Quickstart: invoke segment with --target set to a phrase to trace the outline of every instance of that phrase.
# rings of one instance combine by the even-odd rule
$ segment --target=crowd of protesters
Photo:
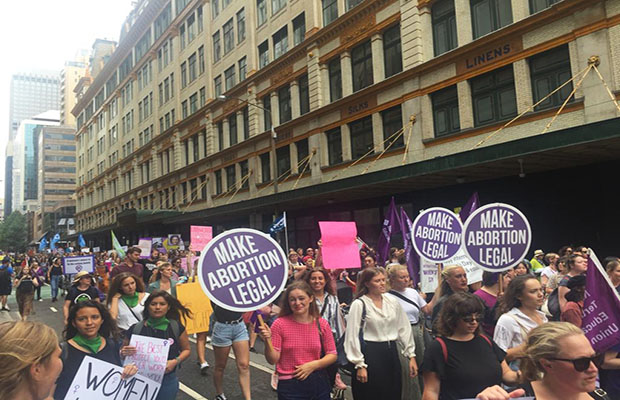
[[[288,249],[289,277],[286,289],[273,304],[253,313],[232,312],[214,304],[209,332],[196,333],[198,368],[206,375],[205,343],[211,341],[215,358],[213,377],[217,400],[226,400],[222,378],[231,349],[234,353],[243,399],[251,399],[249,359],[258,335],[265,344],[264,358],[275,367],[272,384],[280,399],[341,399],[349,381],[354,400],[375,399],[445,400],[469,398],[504,399],[525,395],[546,399],[620,399],[620,347],[610,349],[604,354],[595,354],[581,330],[588,252],[585,246],[563,246],[556,254],[535,250],[533,257],[502,273],[483,272],[481,282],[469,282],[465,268],[456,264],[443,266],[436,292],[424,294],[411,278],[403,250],[392,248],[384,263],[368,245],[360,245],[361,269],[323,269],[320,240],[315,248]],[[196,265],[191,250],[154,251],[142,258],[139,247],[130,247],[122,260],[115,251],[94,253],[95,271],[65,276],[61,257],[83,254],[69,249],[64,254],[0,255],[0,306],[8,311],[7,298],[14,289],[22,322],[0,324],[0,383],[11,380],[0,399],[63,397],[84,356],[88,355],[121,366],[123,358],[136,352],[128,343],[133,333],[160,338],[174,338],[158,399],[173,399],[180,386],[175,371],[191,352],[182,317],[189,312],[176,298],[177,286],[196,279]],[[63,315],[66,328],[60,350],[54,332],[38,323],[26,321],[45,284],[51,286],[51,301],[63,300]],[[603,263],[613,286],[620,292],[620,259],[608,256]],[[35,345],[27,333],[39,330],[43,339]],[[125,366],[125,377],[138,372],[134,365]],[[265,325],[255,322],[258,313],[267,321]],[[598,378],[608,397],[595,387]],[[27,391],[30,397],[19,397]]]

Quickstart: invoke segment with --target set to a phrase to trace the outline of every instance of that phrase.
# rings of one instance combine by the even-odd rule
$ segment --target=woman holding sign
[[[136,348],[129,345],[133,334],[162,339],[172,339],[168,354],[164,377],[156,400],[165,400],[174,399],[179,389],[179,381],[175,371],[182,362],[190,356],[190,348],[189,339],[184,327],[180,321],[183,315],[186,320],[189,316],[189,310],[182,305],[178,300],[163,290],[158,290],[151,293],[145,302],[143,316],[144,320],[134,325],[128,330],[121,353],[124,356],[136,354]]]
[[[117,275],[113,280],[110,287],[107,299],[107,305],[113,318],[117,321],[118,328],[125,332],[132,325],[138,322],[142,321],[142,316],[144,309],[144,304],[149,295],[145,290],[142,280],[136,276],[128,272],[124,272]]]
[[[271,364],[275,364],[278,377],[278,384],[277,388],[279,400],[296,399],[319,400],[330,400],[331,387],[325,369],[336,361],[337,357],[334,339],[331,329],[327,321],[320,317],[319,311],[314,298],[313,291],[305,281],[295,281],[287,287],[283,297],[280,315],[269,329],[268,325],[262,324],[260,330],[261,337],[265,342],[272,340],[272,346],[268,345],[265,350],[265,358]]]
[[[90,300],[77,303],[69,310],[68,321],[64,332],[65,342],[61,344],[63,365],[62,371],[56,382],[56,386],[53,397],[57,400],[64,400],[71,384],[81,365],[84,357],[89,356],[121,367],[121,343],[119,339],[119,333],[114,320],[106,308],[98,302]],[[131,364],[126,366],[123,373],[124,377],[133,376],[137,371],[136,365]]]

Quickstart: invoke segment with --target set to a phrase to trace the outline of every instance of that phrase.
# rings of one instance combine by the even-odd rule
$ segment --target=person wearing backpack
[[[90,300],[77,303],[70,309],[64,333],[64,341],[61,345],[61,358],[63,362],[62,371],[56,381],[56,386],[52,396],[56,400],[64,400],[73,380],[79,369],[85,356],[89,356],[118,366],[122,366],[121,355],[121,343],[118,330],[115,322],[106,308],[98,302]],[[122,379],[135,375],[137,368],[134,364],[128,364],[123,371]]]
[[[423,400],[452,400],[472,398],[488,398],[480,395],[483,391],[497,393],[507,398],[508,394],[499,386],[502,382],[515,385],[519,380],[519,374],[511,370],[504,359],[506,353],[481,331],[480,323],[483,317],[484,305],[479,297],[462,291],[448,297],[438,318],[437,329],[439,336],[427,347],[421,368],[424,380]],[[523,390],[518,390],[513,396],[521,394]],[[503,398],[498,395],[491,398]]]
[[[190,347],[188,335],[185,328],[180,321],[183,316],[187,321],[191,312],[186,308],[175,298],[162,289],[151,293],[144,303],[143,321],[136,323],[127,330],[124,341],[124,345],[121,349],[121,356],[128,356],[136,353],[136,348],[129,345],[133,334],[162,339],[172,339],[168,354],[164,377],[156,400],[165,400],[174,399],[179,389],[179,382],[176,371],[184,360],[190,356]]]
[[[568,282],[572,277],[584,274],[587,269],[587,259],[580,254],[573,254],[566,260],[566,275],[563,276],[559,282],[557,287],[549,296],[547,303],[547,307],[548,311],[551,316],[550,320],[555,321],[560,321],[561,315],[561,310],[565,307],[566,301],[566,295],[570,290],[568,287]]]
[[[28,265],[25,265],[15,280],[16,298],[20,315],[22,321],[26,321],[32,310],[35,290],[40,285],[34,273]]]

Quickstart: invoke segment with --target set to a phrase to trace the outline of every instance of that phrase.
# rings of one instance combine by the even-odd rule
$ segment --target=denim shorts
[[[244,341],[249,341],[249,335],[245,324],[241,320],[239,323],[231,324],[220,323],[216,321],[213,329],[212,340],[212,345],[218,347],[226,347],[231,346],[233,342]]]

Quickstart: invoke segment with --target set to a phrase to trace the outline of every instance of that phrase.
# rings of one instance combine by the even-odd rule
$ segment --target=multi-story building
[[[87,67],[87,64],[84,59],[79,61],[75,60],[65,62],[64,68],[60,71],[60,102],[59,106],[60,114],[60,125],[75,126],[75,118],[71,112],[77,101],[76,94],[74,90],[78,83],[85,75]]]
[[[51,71],[35,72],[14,74],[11,79],[9,114],[9,139],[7,145],[5,156],[5,213],[9,213],[13,210],[12,200],[13,196],[12,189],[12,164],[13,166],[12,151],[13,145],[12,141],[16,136],[19,126],[22,121],[50,110],[57,110],[59,106],[59,77],[57,72]]]
[[[307,0],[208,0],[154,0],[140,3],[132,23],[110,59],[77,104],[77,225],[87,237],[106,244],[111,228],[134,244],[138,237],[188,231],[189,224],[209,224],[220,230],[243,225],[264,229],[276,213],[288,210],[289,242],[297,246],[309,246],[319,238],[317,220],[354,220],[361,237],[372,244],[378,235],[384,209],[392,194],[411,216],[426,206],[459,207],[477,190],[483,202],[506,201],[522,209],[533,223],[536,247],[549,247],[574,241],[597,244],[607,251],[620,214],[606,199],[604,189],[612,176],[620,145],[619,107],[615,101],[620,85],[620,0]],[[605,218],[609,226],[592,223]]]
[[[13,211],[18,211],[24,213],[37,211],[39,208],[38,195],[39,185],[38,181],[39,177],[39,137],[43,128],[46,126],[59,124],[59,111],[48,111],[46,112],[22,121],[19,126],[16,136],[13,141],[12,198]]]

